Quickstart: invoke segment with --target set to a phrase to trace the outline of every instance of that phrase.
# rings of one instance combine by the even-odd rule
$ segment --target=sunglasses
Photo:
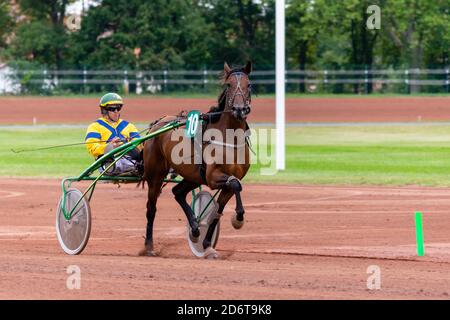
[[[122,107],[123,106],[119,106],[115,107],[109,107],[105,108],[107,111],[112,112],[119,111],[117,112],[121,111]]]

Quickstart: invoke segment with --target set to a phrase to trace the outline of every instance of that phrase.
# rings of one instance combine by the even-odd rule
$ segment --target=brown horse
[[[155,216],[157,199],[160,194],[164,180],[171,167],[184,179],[171,189],[176,200],[182,208],[189,222],[191,240],[195,243],[200,235],[198,223],[190,206],[186,200],[187,194],[201,185],[206,185],[211,189],[221,189],[218,199],[219,208],[217,216],[213,217],[202,246],[216,257],[218,256],[211,246],[212,235],[227,203],[234,194],[236,198],[236,214],[232,219],[233,226],[237,229],[241,228],[244,222],[244,210],[240,195],[242,188],[240,181],[246,174],[250,166],[248,145],[245,143],[240,145],[232,143],[226,143],[208,140],[202,137],[202,151],[205,145],[215,144],[216,151],[221,148],[223,153],[232,151],[235,160],[238,152],[244,155],[244,161],[223,161],[197,164],[193,160],[188,163],[179,163],[173,160],[173,150],[180,141],[173,141],[172,135],[183,128],[169,131],[145,142],[143,153],[144,159],[144,174],[143,179],[148,183],[147,220],[147,225],[144,249],[138,254],[150,256],[154,255],[153,246],[153,224]],[[214,129],[225,137],[229,129],[246,131],[248,127],[246,119],[251,110],[250,81],[248,77],[253,67],[249,61],[244,68],[231,69],[225,62],[222,83],[225,87],[218,100],[218,106],[212,108],[205,118],[210,120],[204,129]],[[176,119],[176,117],[166,117],[152,127],[151,131],[156,130],[169,121]],[[194,143],[189,142],[193,150]]]

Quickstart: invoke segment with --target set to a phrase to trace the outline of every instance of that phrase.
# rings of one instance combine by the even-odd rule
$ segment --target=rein
[[[237,145],[233,144],[225,143],[219,141],[211,140],[209,141],[204,141],[205,144],[209,144],[216,145],[224,147],[238,149],[246,146],[248,144],[246,143]]]

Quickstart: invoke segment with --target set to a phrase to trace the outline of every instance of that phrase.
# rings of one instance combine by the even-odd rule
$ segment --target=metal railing
[[[8,85],[4,85],[7,78],[10,88],[21,91],[39,90],[50,91],[62,88],[77,92],[101,91],[107,86],[138,93],[153,92],[151,93],[181,90],[194,90],[217,86],[220,70],[198,70],[194,71],[182,70],[59,70],[12,70],[3,68],[3,76],[0,68],[0,87],[3,91],[8,92]],[[338,87],[343,92],[359,90],[366,93],[385,90],[389,91],[408,92],[415,88],[423,91],[426,86],[431,91],[449,93],[449,67],[438,69],[415,69],[395,70],[391,69],[371,70],[286,70],[286,82],[288,90],[293,91],[301,87],[305,90],[312,92],[320,92],[335,91]],[[273,92],[275,85],[275,70],[255,71],[251,74],[252,85],[263,87],[265,92]]]

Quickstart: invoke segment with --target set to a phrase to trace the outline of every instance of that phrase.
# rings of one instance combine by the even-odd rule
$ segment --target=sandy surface
[[[145,215],[146,191],[131,185],[100,184],[91,202],[93,214],[93,226],[89,244],[80,256],[68,256],[60,249],[55,233],[55,208],[60,195],[59,180],[3,179],[0,183],[0,200],[2,204],[0,219],[0,299],[199,299],[450,299],[450,220],[448,214],[450,189],[408,187],[400,188],[379,187],[279,186],[244,184],[243,202],[246,209],[246,223],[242,230],[234,230],[229,222],[235,205],[231,201],[223,218],[220,237],[217,248],[221,258],[211,261],[197,258],[191,253],[185,237],[186,225],[184,214],[172,198],[169,186],[165,189],[159,201],[155,225],[156,257],[140,257],[136,255],[142,245],[146,222]],[[415,243],[414,213],[417,209],[424,212],[425,257],[417,257]],[[78,265],[81,271],[81,289],[68,290],[66,283],[69,276],[66,269],[71,265]],[[373,265],[378,266],[381,273],[381,290],[367,289],[368,268]]]

